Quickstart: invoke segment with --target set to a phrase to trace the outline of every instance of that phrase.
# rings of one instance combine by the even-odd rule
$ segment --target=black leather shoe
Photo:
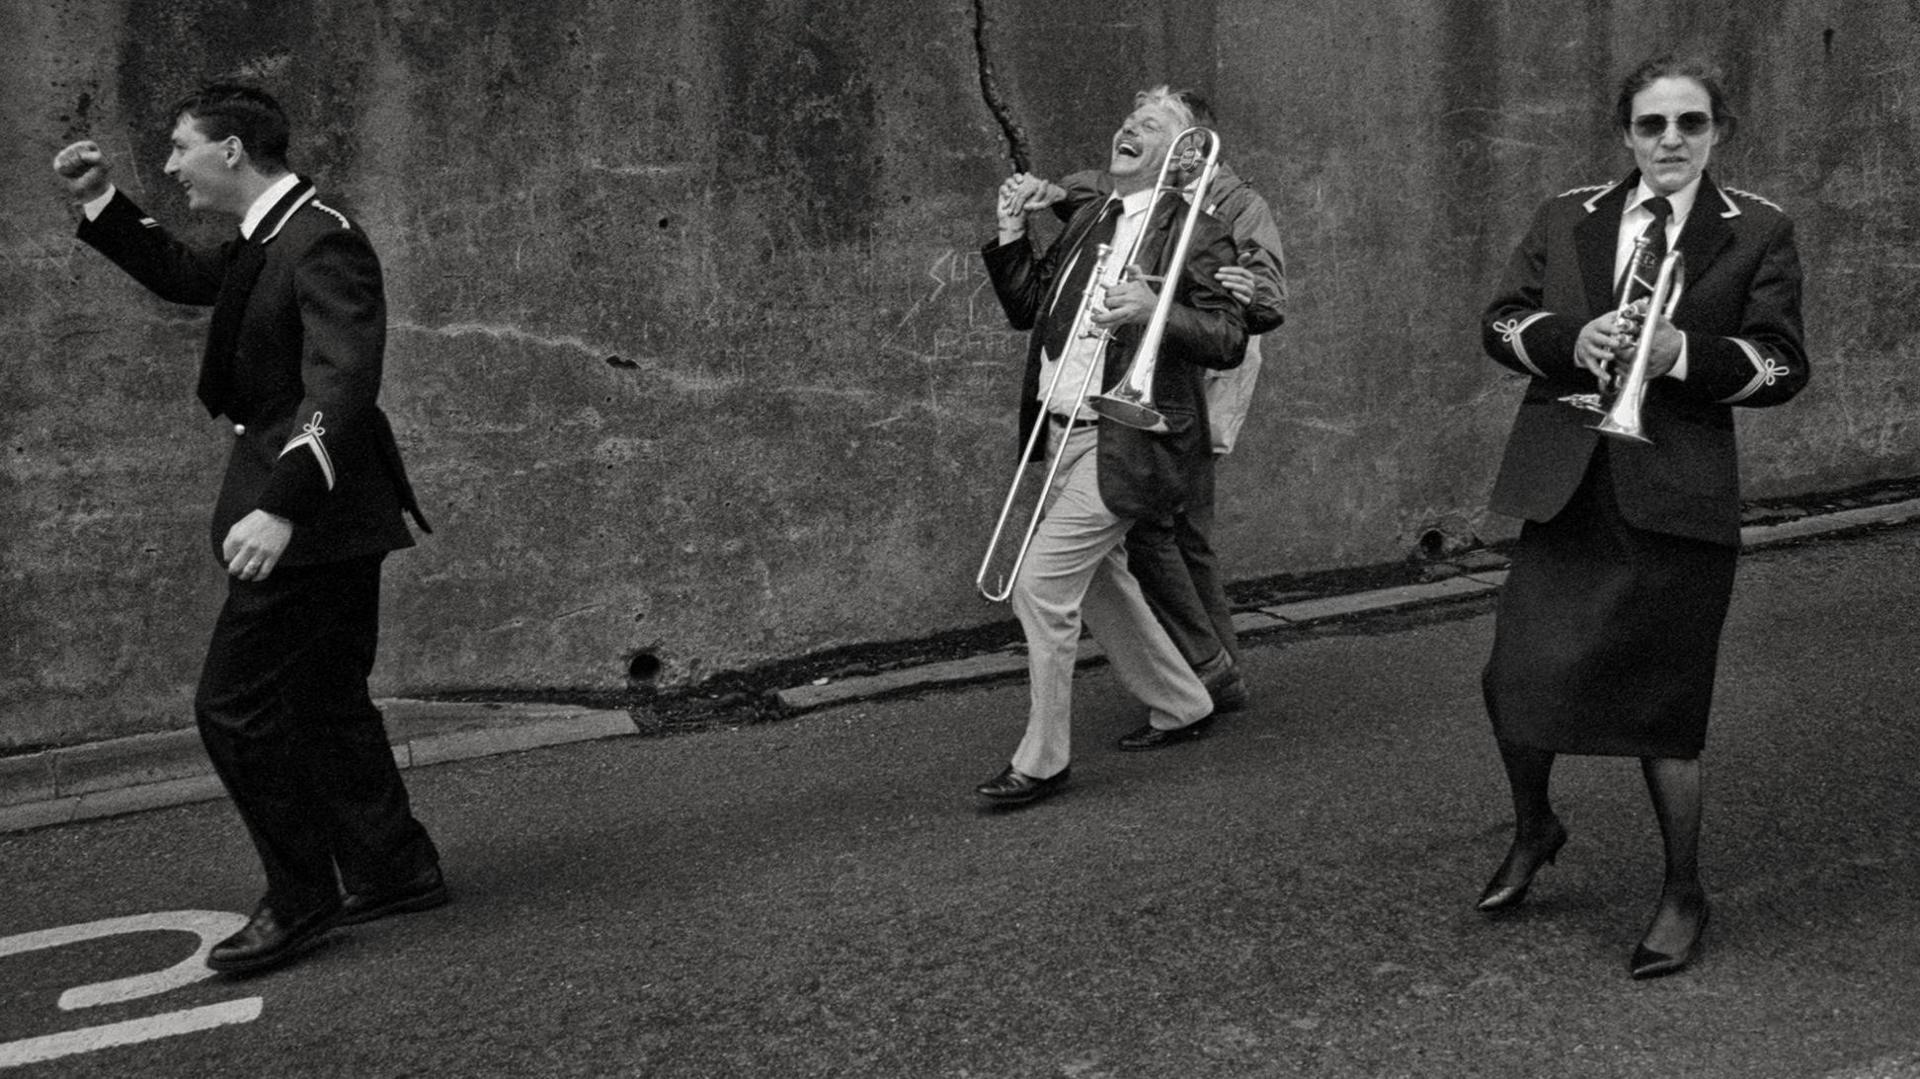
[[[1644,940],[1636,946],[1629,963],[1631,977],[1637,980],[1656,978],[1679,972],[1692,963],[1699,955],[1704,934],[1710,915],[1710,909],[1703,900],[1693,935],[1679,954],[1669,954],[1655,951],[1647,947]]]
[[[1052,776],[1043,779],[1026,775],[1009,765],[1000,774],[976,787],[976,793],[994,804],[1013,805],[1028,803],[1050,795],[1065,787],[1071,766]]]
[[[1236,666],[1210,679],[1202,679],[1211,699],[1214,714],[1228,713],[1241,711],[1248,707],[1250,694],[1245,682]]]
[[[1501,865],[1488,883],[1475,907],[1480,911],[1489,912],[1517,905],[1523,900],[1529,889],[1534,876],[1542,865],[1552,863],[1568,838],[1567,830],[1556,820],[1553,834],[1544,845],[1526,847],[1516,840]]]
[[[397,914],[425,911],[446,904],[450,897],[439,866],[433,865],[402,886],[388,890],[355,892],[345,895],[337,925],[358,924]]]
[[[265,970],[288,962],[309,948],[338,923],[342,904],[337,900],[324,906],[296,915],[284,915],[263,900],[243,928],[214,946],[207,955],[206,964],[209,969],[222,973],[250,973]]]
[[[1230,654],[1223,650],[1217,657],[1195,669],[1211,699],[1215,714],[1235,712],[1243,710],[1249,705],[1250,695],[1245,682]]]
[[[1204,735],[1214,720],[1214,715],[1210,714],[1183,727],[1168,729],[1162,729],[1146,724],[1119,739],[1117,748],[1127,751],[1153,750],[1197,739]]]

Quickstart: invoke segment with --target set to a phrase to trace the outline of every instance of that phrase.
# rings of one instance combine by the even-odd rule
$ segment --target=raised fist
[[[90,201],[105,193],[108,187],[109,163],[96,143],[89,139],[70,144],[57,153],[53,161],[53,169],[65,182],[72,197],[79,202]]]

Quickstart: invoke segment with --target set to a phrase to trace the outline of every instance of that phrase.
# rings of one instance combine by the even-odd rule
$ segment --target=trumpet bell
[[[1599,423],[1594,425],[1592,429],[1602,434],[1613,438],[1645,444],[1652,444],[1652,439],[1646,435],[1643,421],[1639,413],[1638,406],[1634,406],[1630,415],[1621,415],[1609,414]]]

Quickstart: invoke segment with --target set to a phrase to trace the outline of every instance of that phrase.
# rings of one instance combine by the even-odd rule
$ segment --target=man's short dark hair
[[[1211,129],[1217,129],[1217,124],[1208,100],[1195,89],[1180,89],[1173,92],[1173,96],[1185,104],[1192,114],[1195,125]]]
[[[1617,125],[1623,130],[1630,128],[1632,121],[1632,104],[1635,96],[1660,78],[1683,78],[1695,81],[1708,93],[1714,124],[1722,141],[1732,136],[1737,126],[1737,118],[1728,104],[1720,70],[1705,59],[1664,54],[1643,63],[1623,79],[1615,107]]]
[[[211,142],[237,136],[251,161],[266,172],[286,171],[290,136],[290,126],[285,112],[272,96],[256,87],[234,82],[213,82],[202,86],[176,103],[170,113],[176,123],[183,117],[191,117]]]

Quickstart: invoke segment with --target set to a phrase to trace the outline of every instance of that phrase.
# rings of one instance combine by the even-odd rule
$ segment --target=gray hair
[[[1193,126],[1197,123],[1195,112],[1184,97],[1184,92],[1172,90],[1167,84],[1162,84],[1136,93],[1134,104],[1136,109],[1148,106],[1168,108],[1179,120],[1178,128],[1183,129]]]

